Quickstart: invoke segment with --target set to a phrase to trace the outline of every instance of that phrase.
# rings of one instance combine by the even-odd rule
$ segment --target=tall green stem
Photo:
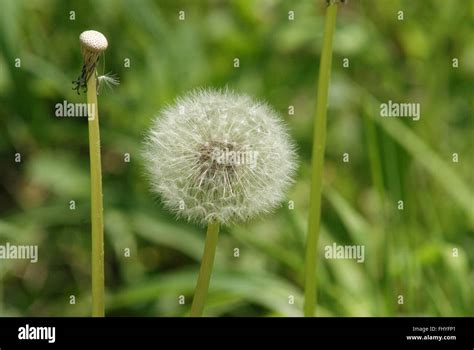
[[[316,267],[317,247],[321,214],[321,198],[323,169],[326,135],[326,123],[327,105],[331,66],[332,56],[332,47],[333,35],[336,23],[337,5],[331,1],[327,8],[319,73],[314,130],[312,154],[312,166],[310,200],[309,219],[306,248],[305,269],[305,291],[304,316],[314,316],[316,309]]]
[[[93,106],[94,115],[89,117],[89,138],[90,160],[91,186],[91,223],[92,245],[92,317],[102,317],[105,315],[104,306],[104,246],[103,223],[102,183],[101,164],[99,121],[96,82],[95,74],[92,74],[87,83],[87,100],[89,104]]]
[[[219,229],[219,222],[210,222],[208,226],[203,255],[194,297],[190,315],[192,317],[202,317],[206,296],[207,295],[212,272],[216,248],[218,239]]]

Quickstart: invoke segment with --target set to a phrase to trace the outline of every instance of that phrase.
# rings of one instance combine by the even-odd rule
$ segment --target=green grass
[[[143,136],[156,112],[184,91],[200,86],[228,87],[265,99],[282,114],[297,145],[300,163],[297,179],[287,198],[296,204],[292,211],[285,202],[276,212],[241,227],[222,228],[214,273],[206,304],[206,314],[214,316],[303,316],[305,238],[309,208],[310,168],[314,90],[322,44],[325,4],[307,0],[292,2],[277,0],[264,7],[261,2],[242,0],[215,5],[204,2],[122,1],[111,7],[109,1],[75,2],[76,21],[68,21],[71,5],[61,1],[2,1],[0,18],[0,243],[39,244],[39,260],[35,265],[24,261],[1,261],[2,315],[66,316],[90,314],[90,216],[87,120],[54,117],[54,105],[63,101],[84,102],[84,96],[76,96],[71,83],[81,71],[78,34],[92,26],[106,34],[111,44],[106,53],[106,69],[119,74],[121,85],[100,97],[105,234],[107,315],[158,316],[183,316],[189,313],[205,236],[200,227],[176,221],[150,192],[139,153]],[[468,7],[464,1],[429,0],[420,5],[407,0],[379,2],[350,1],[339,9],[335,36],[327,131],[320,241],[318,256],[318,316],[472,316],[474,301],[471,291],[474,256],[472,125],[471,79],[474,70]],[[421,103],[421,121],[377,118],[379,105],[388,100]],[[366,244],[366,262],[324,260],[325,244]],[[403,7],[406,21],[399,22],[393,14]],[[177,12],[185,7],[187,21],[178,21]],[[452,57],[460,57],[460,68],[451,68]],[[22,57],[22,69],[14,68],[14,58]],[[241,68],[232,68],[233,57],[240,57]],[[15,152],[22,153],[22,163],[13,162]],[[399,199],[405,200],[403,212],[395,208]],[[450,161],[453,152],[459,153],[459,164]],[[350,153],[350,163],[341,162],[344,152]],[[397,305],[397,295],[404,294],[405,304]],[[69,305],[69,295],[76,295],[77,305]],[[341,66],[344,57],[350,58],[349,69]],[[123,162],[124,153],[131,153],[131,163]],[[288,105],[295,105],[295,115],[288,115]],[[76,210],[69,210],[69,200],[76,200]],[[288,21],[289,10],[295,11],[295,21]],[[123,59],[130,58],[131,68],[124,68]],[[187,297],[184,306],[177,303],[180,295]],[[124,248],[130,248],[131,257],[124,257]],[[459,257],[452,257],[453,247],[458,249]],[[234,248],[241,250],[239,258],[234,257]],[[83,16],[92,7],[92,17]]]

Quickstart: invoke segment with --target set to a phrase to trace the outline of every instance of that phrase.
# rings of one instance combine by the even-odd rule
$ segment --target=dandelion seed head
[[[101,33],[97,31],[93,30],[88,30],[81,33],[79,38],[83,48],[89,51],[98,53],[102,52],[106,50],[108,46],[108,42],[105,36]]]
[[[108,42],[105,36],[100,32],[93,30],[87,30],[80,34],[79,38],[81,45],[81,49],[84,62],[82,68],[81,75],[76,80],[72,82],[74,85],[73,90],[76,90],[79,95],[81,89],[87,90],[87,83],[90,77],[94,74],[96,65],[102,52],[106,50],[108,46]]]
[[[228,90],[199,89],[185,95],[159,113],[147,137],[143,153],[153,190],[160,196],[165,206],[179,217],[205,225],[211,221],[217,221],[224,225],[246,221],[260,214],[267,213],[279,205],[292,181],[296,166],[296,153],[285,127],[278,115],[267,104],[259,102],[245,95],[240,95]]]

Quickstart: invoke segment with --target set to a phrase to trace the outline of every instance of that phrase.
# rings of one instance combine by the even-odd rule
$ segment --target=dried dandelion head
[[[147,137],[144,153],[153,189],[160,195],[166,207],[180,217],[203,224],[215,221],[225,224],[245,221],[259,214],[269,212],[281,202],[295,172],[296,154],[285,127],[278,116],[268,105],[254,100],[247,96],[236,94],[230,91],[196,90],[179,99],[172,105],[164,109],[157,117]]]
[[[88,30],[81,33],[79,38],[80,40],[82,53],[84,61],[81,74],[76,81],[72,81],[75,85],[74,89],[79,94],[80,87],[86,89],[87,83],[91,75],[95,72],[95,68],[101,54],[106,50],[108,46],[108,42],[105,36],[101,33],[97,31],[93,30]]]

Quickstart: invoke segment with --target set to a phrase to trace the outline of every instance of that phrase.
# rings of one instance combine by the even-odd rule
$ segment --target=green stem
[[[104,317],[105,313],[104,308],[104,246],[103,223],[102,183],[101,166],[100,141],[98,106],[97,100],[96,77],[93,73],[87,83],[87,100],[89,104],[93,105],[94,116],[89,116],[89,120],[88,124],[89,128],[90,166],[91,180],[91,209],[92,259],[91,263],[92,267],[92,317]]]
[[[322,182],[326,132],[326,120],[328,95],[332,56],[332,47],[333,35],[336,23],[337,5],[331,1],[327,8],[319,73],[314,130],[313,140],[310,201],[308,230],[306,246],[305,271],[305,291],[304,314],[306,317],[315,315],[316,307],[316,263],[317,247],[321,214],[321,202]]]
[[[194,297],[190,315],[192,317],[202,317],[205,300],[208,290],[213,267],[214,258],[218,239],[219,229],[219,222],[210,222],[208,226],[203,255]]]

